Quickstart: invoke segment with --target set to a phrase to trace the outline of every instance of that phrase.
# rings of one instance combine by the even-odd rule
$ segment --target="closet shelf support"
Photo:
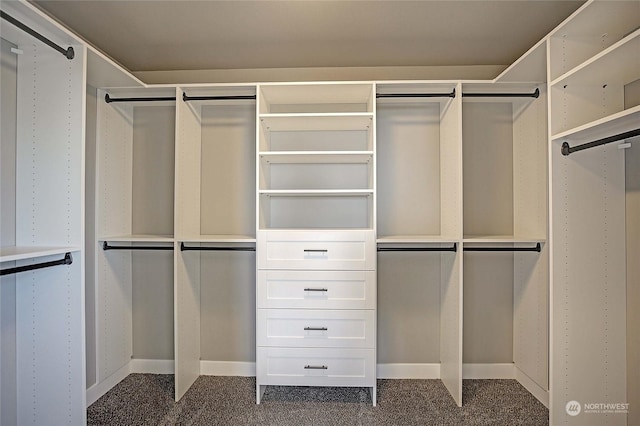
[[[616,135],[604,138],[594,141],[571,147],[567,141],[562,144],[561,151],[564,156],[567,156],[574,152],[584,150],[598,146],[623,140],[634,137],[640,135],[640,128],[630,131],[626,132]]]
[[[68,59],[70,60],[74,58],[75,54],[73,47],[70,46],[65,49],[21,22],[9,15],[3,11],[0,11],[0,17],[32,36],[59,52]]]
[[[237,95],[215,96],[188,96],[184,91],[182,96],[184,102],[193,101],[219,100],[256,100],[256,95]]]
[[[104,241],[102,246],[103,250],[160,250],[173,250],[173,246],[113,246],[109,245],[107,241]]]
[[[61,265],[70,265],[74,262],[70,252],[66,252],[63,259],[54,261],[44,262],[36,264],[22,266],[18,267],[14,267],[0,270],[0,276],[8,275],[23,272],[56,266]]]
[[[122,102],[147,102],[170,101],[174,101],[177,99],[174,97],[141,97],[119,98],[111,98],[108,92],[105,96],[105,103]]]
[[[255,252],[257,248],[253,247],[218,247],[220,246],[191,247],[187,246],[183,243],[181,243],[180,248],[181,251],[251,251]]]
[[[538,98],[540,94],[539,88],[535,88],[537,89],[532,93],[463,93],[462,96],[465,97],[495,97],[504,98],[519,97],[523,97]]]
[[[455,98],[456,94],[455,88],[449,93],[376,93],[376,98],[425,98],[442,97],[446,97]]]
[[[443,252],[441,251],[448,252],[457,252],[457,243],[455,243],[450,247],[378,247],[377,250],[379,252]]]
[[[464,251],[489,252],[541,252],[541,243],[537,243],[535,247],[464,247]]]

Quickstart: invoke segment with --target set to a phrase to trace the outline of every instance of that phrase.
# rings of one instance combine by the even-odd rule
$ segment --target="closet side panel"
[[[547,239],[547,106],[546,87],[540,86],[540,98],[533,100],[529,99],[515,102],[513,114],[514,208],[514,233],[515,237]],[[518,369],[532,379],[544,390],[548,390],[548,350],[549,346],[548,319],[548,244],[544,244],[542,253],[514,253],[513,343],[513,360]]]
[[[626,190],[626,228],[627,262],[627,367],[628,392],[627,400],[630,404],[629,408],[628,425],[640,424],[640,404],[636,401],[640,401],[640,308],[640,262],[637,261],[640,257],[640,141],[636,140],[631,148],[625,150]]]
[[[463,322],[462,253],[463,248],[460,243],[457,253],[441,253],[441,310],[440,331],[441,341],[440,345],[441,379],[451,394],[458,406],[462,406],[462,354]]]
[[[175,169],[175,234],[178,239],[184,236],[200,236],[200,200],[201,178],[201,162],[200,158],[201,148],[201,137],[200,108],[187,102],[176,102],[175,149],[176,160]]]
[[[20,46],[25,53],[18,58],[18,68],[21,74],[30,77],[18,79],[17,165],[16,184],[16,243],[26,245],[81,246],[84,236],[84,107],[85,77],[85,52],[83,46],[74,46],[76,57],[71,61],[34,40],[32,44]],[[84,262],[82,250],[72,252],[73,264],[23,273],[16,275],[16,289],[18,424],[81,424],[86,420],[85,393]],[[59,260],[58,256],[36,260]]]
[[[1,51],[0,56],[1,66],[0,79],[1,87],[0,108],[1,130],[0,143],[0,245],[5,246],[15,245],[16,198],[16,129],[17,75],[17,57],[10,50],[13,44],[1,39]],[[17,381],[16,370],[16,344],[15,275],[0,276],[0,424],[17,424],[16,411],[17,407],[16,392]]]
[[[448,238],[461,238],[463,231],[462,221],[463,207],[462,185],[463,181],[462,170],[462,101],[460,96],[441,104],[440,145],[440,192],[441,196],[440,207],[441,236]],[[462,93],[462,87],[459,83],[456,89],[456,93]]]
[[[553,188],[553,242],[554,246],[553,295],[553,363],[555,373],[552,378],[552,421],[556,424],[581,425],[627,425],[626,414],[605,414],[584,412],[589,408],[583,405],[581,414],[570,416],[565,409],[568,402],[591,403],[627,403],[626,331],[625,190],[624,153],[614,143],[565,156],[561,155],[559,142],[552,146]]]
[[[133,143],[133,107],[126,105],[115,105],[104,102],[105,91],[99,90],[97,106],[97,135],[96,148],[97,168],[96,184],[97,238],[131,233],[132,184],[131,178]],[[101,382],[129,363],[132,355],[132,275],[131,252],[116,250],[105,251],[98,247],[96,267],[96,354],[97,383]]]

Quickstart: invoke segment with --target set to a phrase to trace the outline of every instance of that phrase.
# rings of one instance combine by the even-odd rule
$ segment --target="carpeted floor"
[[[132,374],[88,408],[88,425],[164,425],[293,425],[403,425],[548,425],[548,410],[530,394],[516,380],[465,380],[463,387],[464,408],[457,407],[440,380],[378,380],[378,406],[372,408],[368,389],[348,388],[268,387],[261,404],[255,405],[255,378],[200,376],[179,403],[173,401],[174,384],[173,375]]]

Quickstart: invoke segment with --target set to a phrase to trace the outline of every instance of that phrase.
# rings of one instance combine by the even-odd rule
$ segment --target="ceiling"
[[[585,0],[550,1],[536,0],[415,1],[389,0],[367,1],[215,1],[164,0],[124,1],[86,0],[82,1],[36,0],[37,5],[131,71],[277,68],[334,67],[507,65],[514,61],[581,5]]]

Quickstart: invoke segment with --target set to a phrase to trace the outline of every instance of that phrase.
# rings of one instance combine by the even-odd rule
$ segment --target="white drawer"
[[[311,347],[375,348],[375,310],[303,310],[281,309],[258,309],[256,337],[258,346]]]
[[[375,386],[375,349],[289,348],[257,347],[257,380],[260,385],[328,386],[354,386],[371,387]]]
[[[372,271],[293,271],[271,270],[259,270],[257,274],[257,302],[258,308],[300,308],[323,309],[376,309],[376,273]]]
[[[269,231],[258,231],[257,244],[258,269],[292,269],[315,270],[375,270],[376,258],[376,246],[373,230],[320,231],[268,230]]]

